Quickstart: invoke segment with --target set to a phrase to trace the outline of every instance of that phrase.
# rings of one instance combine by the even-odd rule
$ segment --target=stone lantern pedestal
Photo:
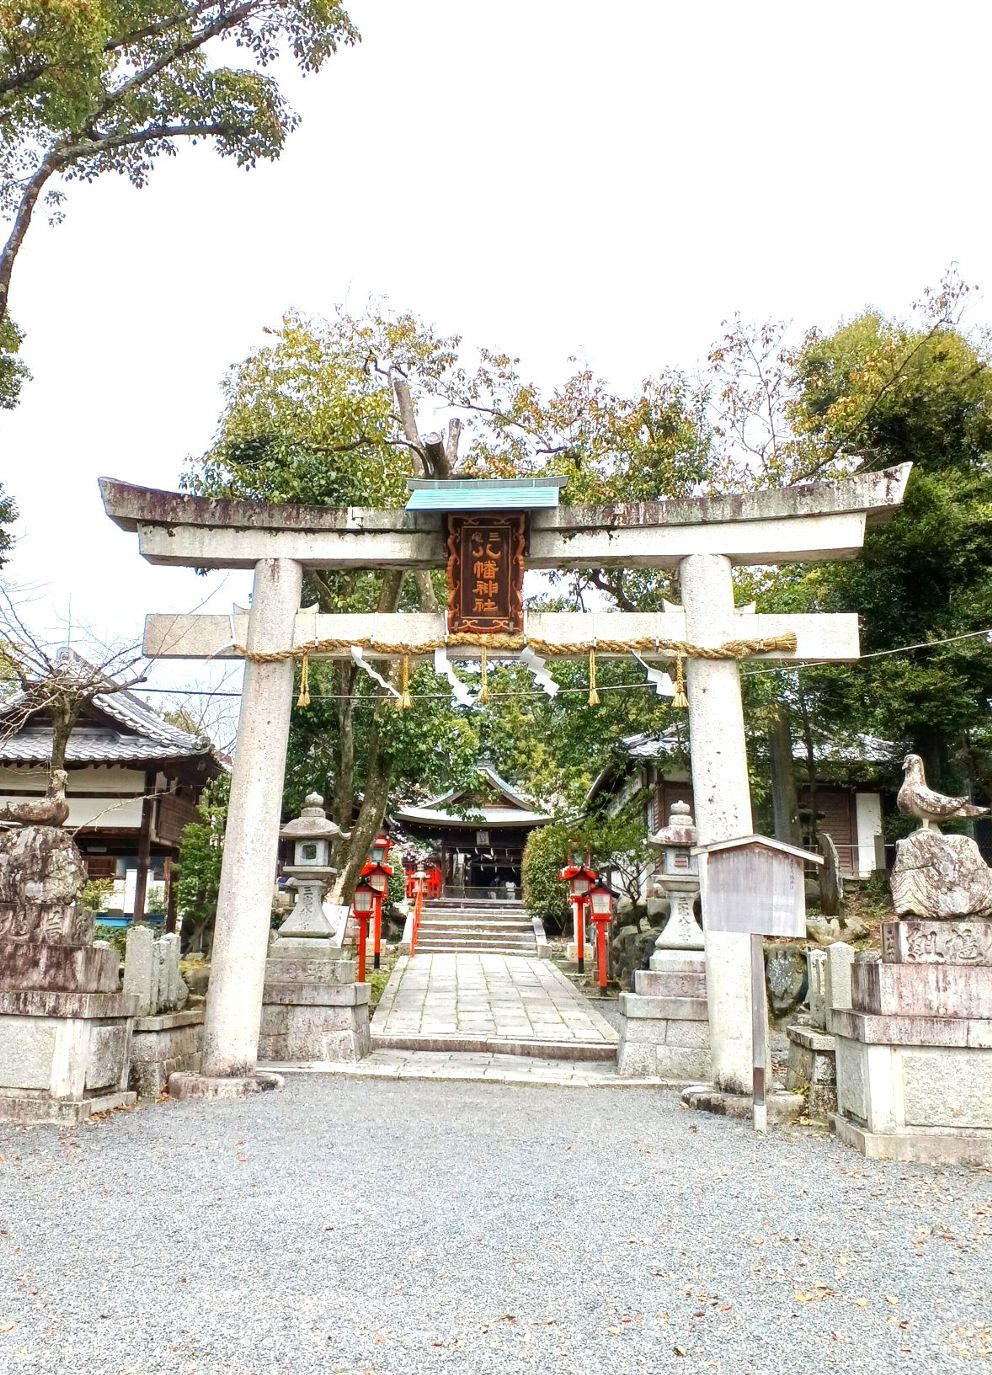
[[[648,843],[662,852],[662,872],[656,880],[670,900],[670,916],[657,941],[647,969],[634,971],[634,991],[620,994],[620,1039],[618,1049],[618,1074],[630,1077],[649,1075],[677,1082],[704,1081],[710,1077],[709,1029],[703,933],[694,916],[694,903],[699,891],[698,865],[691,853],[697,834],[687,803],[675,803],[667,826],[651,837]]]
[[[344,957],[340,947],[333,944],[333,930],[322,909],[323,894],[336,871],[329,863],[331,841],[344,833],[326,817],[319,793],[309,794],[300,816],[282,828],[281,835],[294,841],[294,865],[285,867],[295,894],[295,904],[272,939],[266,964],[258,1060],[270,1063],[358,1060],[371,1050],[368,1007],[369,985],[356,983],[356,961]]]

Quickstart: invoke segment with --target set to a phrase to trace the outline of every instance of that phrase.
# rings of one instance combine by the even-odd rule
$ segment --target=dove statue
[[[68,817],[69,807],[65,797],[67,774],[64,770],[56,769],[51,774],[46,797],[10,802],[0,807],[0,821],[11,821],[26,825],[42,825],[61,826]]]
[[[928,829],[932,821],[989,816],[991,808],[973,805],[966,796],[948,796],[935,791],[927,786],[922,758],[915,754],[908,754],[903,761],[904,779],[896,798],[898,811],[904,815],[921,820],[922,829]]]

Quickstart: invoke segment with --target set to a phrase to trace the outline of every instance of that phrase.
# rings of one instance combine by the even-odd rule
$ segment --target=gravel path
[[[748,1373],[979,1371],[992,1354],[992,1172],[870,1164],[825,1136],[794,1128],[756,1139],[744,1125],[687,1111],[672,1093],[292,1078],[282,1092],[243,1102],[162,1104],[123,1113],[81,1129],[0,1127],[0,1370],[108,1375],[249,1375],[537,1372],[557,1375],[674,1371]]]

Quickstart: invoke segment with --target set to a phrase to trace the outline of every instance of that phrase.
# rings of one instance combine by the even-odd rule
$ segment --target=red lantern
[[[388,847],[389,841],[381,835],[372,849],[372,856],[362,868],[361,877],[375,890],[376,898],[374,914],[374,949],[373,968],[380,969],[382,909],[393,867],[383,861],[374,858],[380,840]]]
[[[376,865],[380,865],[384,864],[392,844],[390,838],[384,833],[379,833],[376,838],[371,847],[369,857],[372,864]]]
[[[365,982],[366,945],[367,945],[369,921],[378,904],[376,891],[368,882],[361,880],[356,887],[353,900],[353,911],[359,927],[357,982]]]
[[[573,905],[573,925],[575,938],[578,973],[584,973],[585,933],[584,907],[592,884],[596,881],[597,876],[588,863],[588,856],[583,864],[576,864],[573,855],[569,864],[559,871],[559,878],[568,883],[570,899]]]
[[[613,896],[609,887],[598,879],[589,890],[588,898],[591,908],[592,920],[596,923],[597,940],[598,980],[601,995],[605,996],[607,985],[606,929],[613,917]]]

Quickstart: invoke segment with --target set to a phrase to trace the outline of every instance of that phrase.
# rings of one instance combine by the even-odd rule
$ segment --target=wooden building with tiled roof
[[[66,754],[68,819],[64,825],[73,832],[91,879],[115,879],[116,906],[127,915],[144,915],[149,883],[162,883],[167,904],[172,865],[177,858],[182,828],[194,818],[202,786],[226,767],[208,738],[172,726],[131,690],[116,690],[108,681],[108,691],[96,694],[83,709],[69,739]],[[20,728],[0,739],[0,803],[45,794],[52,748],[52,723],[43,708],[31,714]],[[4,719],[17,715],[21,694],[0,704],[0,738]],[[97,671],[81,660],[81,667],[94,677]]]

